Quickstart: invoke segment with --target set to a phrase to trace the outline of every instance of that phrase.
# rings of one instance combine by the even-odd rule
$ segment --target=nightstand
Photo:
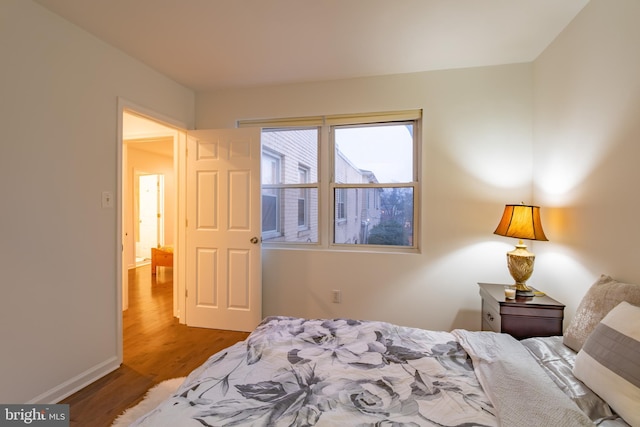
[[[541,296],[509,300],[505,299],[504,289],[506,285],[496,284],[478,283],[480,295],[482,300],[482,330],[507,333],[518,339],[533,337],[555,336],[563,334],[564,305],[548,296]]]

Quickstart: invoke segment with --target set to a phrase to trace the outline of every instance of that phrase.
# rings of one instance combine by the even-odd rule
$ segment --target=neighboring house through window
[[[270,172],[261,174],[262,180],[263,221],[270,221],[268,230],[263,224],[263,242],[296,243],[318,243],[318,140],[319,128],[279,128],[277,129],[262,129],[262,167],[268,167]],[[272,179],[273,172],[276,162],[278,166],[278,179]],[[272,227],[273,222],[280,225],[276,228]],[[271,204],[276,204],[276,209],[271,208]],[[279,153],[279,157],[275,158],[274,153]],[[274,213],[277,218],[271,218]],[[265,208],[269,211],[264,213]]]
[[[418,246],[416,217],[418,219],[420,131],[421,110],[399,112],[238,122],[240,126],[262,126],[262,219],[263,243],[276,245],[309,244],[313,247],[350,249],[416,251]]]
[[[280,206],[280,192],[276,187],[280,182],[280,157],[271,152],[263,151],[261,163],[261,184],[267,187],[262,189],[262,232],[263,238],[270,236],[278,236],[280,230],[279,226]]]
[[[346,190],[338,188],[339,189],[335,189],[335,223],[347,220],[346,219]]]
[[[305,188],[299,188],[298,209],[298,224],[299,230],[307,230],[309,227],[309,189]],[[301,166],[299,166],[299,183],[304,184],[308,183],[309,168]]]

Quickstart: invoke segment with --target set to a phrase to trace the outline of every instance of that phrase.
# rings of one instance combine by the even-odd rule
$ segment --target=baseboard
[[[116,356],[115,356],[93,367],[55,387],[39,395],[27,402],[29,404],[50,404],[57,403],[113,371],[119,368],[121,363]]]

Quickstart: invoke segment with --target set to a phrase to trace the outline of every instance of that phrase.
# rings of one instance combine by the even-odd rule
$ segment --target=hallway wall
[[[165,204],[164,209],[165,213],[164,218],[165,245],[174,245],[175,229],[177,207],[176,192],[176,176],[174,169],[173,157],[157,154],[131,147],[129,144],[125,144],[127,151],[126,189],[124,193],[128,195],[125,206],[123,226],[125,233],[125,241],[127,258],[125,267],[130,268],[135,265],[135,221],[137,220],[134,207],[136,202],[134,189],[136,176],[136,171],[143,171],[147,173],[164,175],[164,192]]]

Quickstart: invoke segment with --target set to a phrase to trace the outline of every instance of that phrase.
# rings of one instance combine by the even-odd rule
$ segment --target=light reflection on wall
[[[591,173],[603,157],[604,144],[598,144],[594,135],[579,134],[576,130],[573,135],[556,135],[544,142],[544,156],[538,156],[535,160],[535,171],[534,182],[538,199],[543,199],[545,204],[554,206],[565,205],[571,205],[579,196],[579,190],[582,183]]]
[[[452,158],[467,172],[479,180],[496,188],[515,189],[530,185],[532,177],[532,159],[529,141],[508,140],[509,133],[496,132],[487,136],[479,137],[475,135],[459,135],[448,145],[447,149],[450,153]]]
[[[573,316],[578,304],[594,279],[594,273],[589,270],[579,254],[573,251],[566,246],[562,245],[550,244],[545,252],[538,253],[536,254],[537,278],[536,283],[539,283],[541,290],[549,292],[551,297],[563,302],[566,305],[565,310],[565,327],[568,325],[569,321]],[[557,282],[559,275],[562,279],[561,286],[556,286],[550,289],[543,284]]]
[[[452,271],[457,271],[463,276],[457,276],[457,280],[466,275],[470,275],[466,279],[470,285],[474,285],[478,282],[499,283],[507,284],[513,281],[509,274],[507,266],[506,253],[514,248],[518,240],[494,236],[488,231],[486,240],[471,243],[450,252],[436,260],[425,274],[430,275],[437,281],[440,277],[450,280]],[[505,242],[496,241],[499,239]],[[497,239],[492,240],[492,236]]]

